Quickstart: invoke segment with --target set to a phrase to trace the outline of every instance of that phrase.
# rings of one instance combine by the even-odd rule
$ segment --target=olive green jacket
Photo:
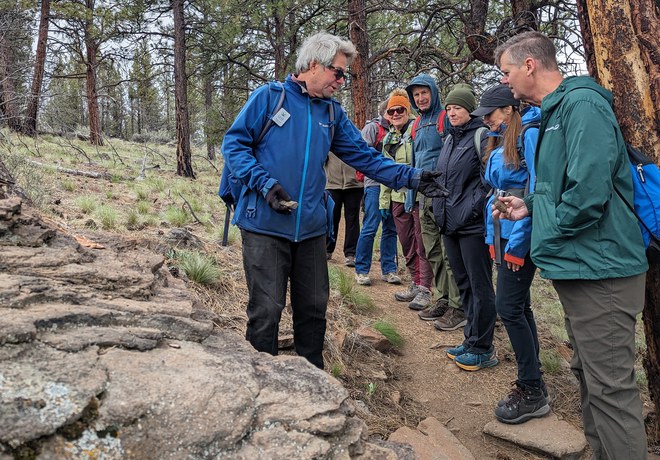
[[[394,126],[390,124],[390,130],[385,136],[383,140],[383,154],[387,157],[394,159],[395,163],[405,164],[411,166],[413,158],[412,145],[412,132],[413,118],[406,125],[403,133],[398,132]],[[379,209],[390,209],[391,202],[404,203],[406,198],[407,189],[394,190],[386,186],[381,184],[380,188],[379,203]]]
[[[535,191],[525,199],[532,216],[531,257],[541,271],[541,276],[551,279],[580,279],[591,280],[626,277],[644,273],[648,268],[641,233],[636,219],[612,188],[614,184],[631,204],[633,199],[631,175],[624,141],[611,106],[612,95],[589,77],[571,77],[565,79],[558,88],[543,99],[541,106],[542,117],[535,157],[536,182]]]

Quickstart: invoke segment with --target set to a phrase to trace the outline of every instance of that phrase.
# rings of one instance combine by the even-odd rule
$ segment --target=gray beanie
[[[445,106],[450,105],[457,105],[463,107],[469,112],[473,112],[477,107],[477,101],[474,93],[469,85],[460,83],[454,86],[454,87],[444,100]]]

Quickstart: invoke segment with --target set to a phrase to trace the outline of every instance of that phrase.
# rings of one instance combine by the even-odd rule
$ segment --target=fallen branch
[[[44,164],[33,160],[26,160],[31,164],[44,168],[49,169],[53,169],[57,171],[62,173],[81,176],[102,179],[110,180],[111,176],[108,172],[97,172],[77,170],[65,168],[58,166]]]
[[[204,223],[200,221],[200,220],[195,214],[190,204],[183,195],[179,192],[177,192],[179,195],[184,201],[191,213],[194,218],[199,224],[204,225]]]

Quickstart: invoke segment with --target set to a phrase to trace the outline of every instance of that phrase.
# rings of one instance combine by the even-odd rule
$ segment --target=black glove
[[[418,187],[418,191],[422,193],[425,196],[431,198],[446,197],[450,195],[450,192],[436,180],[442,173],[439,171],[422,171]]]
[[[289,194],[277,183],[275,183],[268,192],[265,198],[269,206],[274,210],[279,213],[284,214],[289,214],[292,212],[292,208],[283,204],[282,202],[290,202],[291,198]]]

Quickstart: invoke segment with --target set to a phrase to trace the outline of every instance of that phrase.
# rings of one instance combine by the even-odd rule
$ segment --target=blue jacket
[[[253,143],[260,133],[276,104],[278,95],[270,96],[269,84],[256,89],[240,112],[223,139],[222,152],[231,173],[243,184],[233,221],[237,226],[247,231],[281,237],[293,241],[299,241],[326,234],[328,226],[327,197],[325,193],[326,177],[323,167],[330,150],[346,163],[374,179],[395,189],[404,187],[418,188],[421,170],[397,164],[367,145],[356,126],[350,121],[337,100],[311,97],[302,86],[289,76],[284,83],[286,93],[283,108],[289,116],[281,125],[273,124],[261,142],[253,147]],[[268,206],[265,197],[275,183],[279,183],[298,204],[298,208],[288,215],[277,213]],[[330,103],[334,106],[334,121],[330,121]]]
[[[490,185],[496,189],[504,190],[525,188],[529,177],[529,192],[533,192],[535,176],[534,171],[534,157],[538,136],[538,128],[533,127],[526,129],[524,139],[518,139],[520,143],[524,142],[524,159],[527,166],[514,169],[504,165],[503,146],[498,147],[491,152],[485,168],[484,178]],[[503,249],[504,260],[520,264],[530,250],[532,221],[530,216],[519,221],[512,221],[504,219],[500,220],[501,237],[509,241]],[[491,205],[496,198],[494,194],[490,198],[486,207],[486,241],[487,245],[493,245],[493,222],[491,210]],[[540,122],[541,116],[540,108],[535,107],[529,107],[522,112],[522,122],[523,126],[532,122]],[[503,133],[490,133],[490,135],[503,135]]]
[[[443,145],[443,140],[440,134],[437,130],[437,124],[438,118],[444,107],[441,102],[435,79],[431,76],[427,74],[420,74],[414,77],[406,88],[412,107],[419,112],[419,119],[413,143],[413,166],[425,170],[433,170],[436,164],[438,156]],[[412,90],[414,86],[425,86],[429,88],[431,92],[431,104],[429,109],[424,112],[420,112],[414,101]],[[410,190],[407,194],[405,208],[409,213],[417,199],[416,190]]]

